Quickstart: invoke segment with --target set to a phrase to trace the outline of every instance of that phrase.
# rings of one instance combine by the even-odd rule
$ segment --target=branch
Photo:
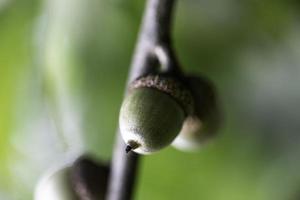
[[[141,76],[151,73],[156,72],[157,61],[159,61],[162,66],[162,71],[169,73],[181,73],[179,66],[172,48],[170,36],[172,16],[175,0],[148,0],[139,37],[133,59],[127,85],[132,81]],[[126,146],[118,130],[113,155],[112,164],[106,200],[127,200],[132,199],[132,194],[136,178],[139,160],[139,156],[133,152],[126,154],[125,152]]]
[[[169,63],[166,67],[165,71],[170,72],[181,72],[175,55],[173,50],[172,43],[170,35],[171,28],[173,15],[173,10],[176,0],[148,0],[144,16],[139,38],[134,55],[129,76],[129,81],[128,83],[138,78],[139,77],[155,71],[156,63],[158,59],[163,65],[163,56]]]

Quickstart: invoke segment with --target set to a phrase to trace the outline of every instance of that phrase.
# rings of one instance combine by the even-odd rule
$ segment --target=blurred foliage
[[[200,73],[212,79],[219,90],[224,114],[224,125],[214,143],[197,153],[182,153],[170,147],[156,154],[144,157],[141,166],[135,199],[182,199],[237,200],[244,199],[269,200],[295,199],[299,198],[300,175],[298,171],[300,150],[299,120],[300,92],[299,88],[300,74],[300,42],[299,5],[298,1],[268,0],[249,0],[243,1],[229,0],[178,1],[174,33],[175,44],[178,55],[185,70],[190,73]],[[144,1],[58,0],[26,0],[22,1],[6,0],[0,2],[0,200],[31,200],[35,184],[41,174],[47,169],[63,161],[72,159],[82,152],[88,152],[103,160],[110,160],[115,130],[117,126],[119,107],[122,100],[124,86],[143,11]]]

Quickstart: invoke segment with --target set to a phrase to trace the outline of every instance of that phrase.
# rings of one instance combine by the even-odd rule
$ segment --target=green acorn
[[[157,151],[171,144],[172,142],[179,133],[186,116],[193,111],[193,100],[190,91],[177,79],[160,75],[148,75],[150,76],[142,77],[130,84],[129,94],[125,98],[121,107],[119,119],[120,131],[124,140],[127,145],[126,152],[132,150],[137,153],[144,154],[149,154]]]
[[[215,87],[210,81],[203,77],[189,76],[187,78],[187,83],[193,96],[195,103],[195,112],[191,115],[186,118],[180,133],[173,142],[172,145],[178,149],[186,151],[190,151],[198,149],[210,140],[216,134],[219,127],[221,119],[217,96]]]

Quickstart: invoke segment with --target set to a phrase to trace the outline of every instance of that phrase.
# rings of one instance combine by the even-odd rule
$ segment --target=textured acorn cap
[[[192,114],[194,110],[194,101],[192,95],[190,91],[182,82],[177,79],[173,77],[160,75],[147,75],[149,76],[142,77],[134,81],[130,84],[130,91],[131,91],[138,88],[152,88],[160,91],[165,93],[169,95],[181,106],[184,111],[186,115]]]
[[[120,116],[119,115],[120,130],[125,143],[134,151],[141,154],[149,154],[165,147],[171,143],[179,133],[185,118],[185,113],[183,109],[173,97],[163,91],[150,87],[138,87],[131,90],[129,95],[125,98],[121,107]]]

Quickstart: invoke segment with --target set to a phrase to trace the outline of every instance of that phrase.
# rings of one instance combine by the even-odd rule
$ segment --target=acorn
[[[65,165],[61,166],[53,170],[53,169],[45,173],[39,182],[36,188],[35,196],[34,200],[80,200],[80,198],[78,197],[74,188],[71,181],[71,167],[70,163]]]
[[[109,166],[103,164],[95,161],[89,157],[83,156],[76,160],[72,167],[71,172],[71,177],[73,184],[74,188],[81,200],[101,200],[105,199],[105,195],[107,188],[108,179],[109,173]]]
[[[109,170],[108,166],[101,163],[98,163],[86,156],[81,156],[73,163],[65,163],[55,168],[50,170],[43,175],[41,179],[38,183],[36,187],[35,196],[34,200],[101,200],[105,198],[105,192],[106,192]]]
[[[182,129],[179,134],[171,145],[180,150],[186,151],[190,151],[197,150],[205,144],[209,142],[216,134],[220,126],[221,121],[221,117],[218,99],[216,92],[216,89],[211,81],[203,77],[197,76],[186,76],[187,84],[193,96],[195,103],[195,112],[187,117],[184,122]]]
[[[193,99],[191,94],[183,82],[173,77],[160,75],[147,75],[149,76],[142,77],[134,81],[130,84],[128,94],[121,106],[119,118],[120,131],[124,140],[127,145],[126,152],[133,151],[140,154],[149,154],[157,151],[171,144],[172,142],[179,133],[186,116],[193,111]]]

